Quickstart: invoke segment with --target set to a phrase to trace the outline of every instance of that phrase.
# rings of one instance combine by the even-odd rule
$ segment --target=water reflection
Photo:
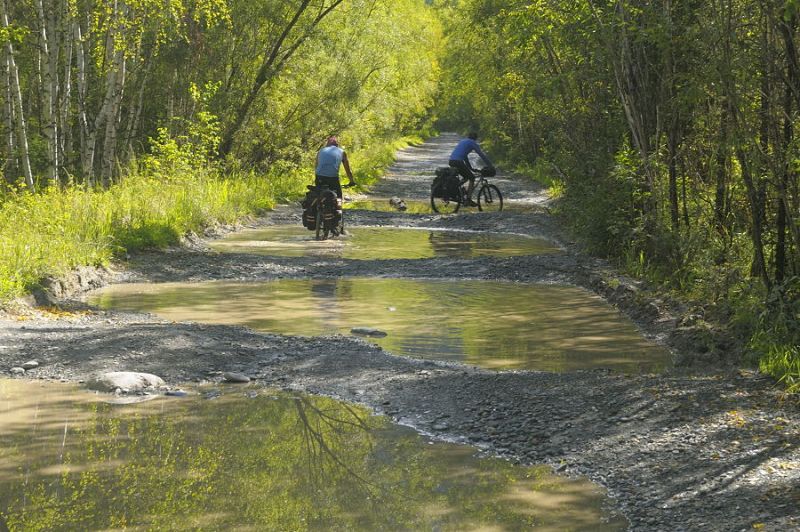
[[[213,401],[194,397],[153,401],[138,405],[116,406],[98,402],[93,396],[69,387],[0,380],[0,516],[11,530],[184,529],[324,530],[463,530],[476,529],[515,530],[536,526],[543,530],[623,530],[626,523],[619,518],[610,518],[603,509],[604,495],[590,483],[553,477],[545,468],[516,467],[502,460],[476,459],[468,447],[440,443],[428,445],[412,431],[391,425],[385,418],[368,415],[366,411],[331,399],[261,391],[259,396],[247,399],[240,389],[225,388],[223,396]]]
[[[669,352],[645,340],[631,323],[597,296],[575,287],[510,283],[357,278],[329,280],[287,280],[259,283],[216,282],[195,284],[125,285],[110,287],[91,298],[91,302],[101,307],[154,312],[171,320],[244,325],[262,331],[304,335],[346,334],[354,327],[371,327],[386,331],[388,336],[373,340],[392,353],[426,358],[460,361],[491,368],[504,369],[512,368],[557,371],[597,368],[609,368],[625,372],[656,371],[665,368],[670,358]]]
[[[406,207],[406,211],[399,211],[395,206],[390,203],[391,198],[385,197],[371,197],[368,199],[358,199],[345,201],[344,205],[344,209],[365,210],[384,212],[403,212],[406,214],[433,214],[429,199],[407,199],[403,200]],[[540,212],[544,209],[541,205],[531,202],[509,200],[506,198],[503,208],[503,212],[529,213]],[[459,212],[463,214],[474,213],[480,212],[476,209],[472,208],[466,208]]]
[[[253,253],[276,256],[321,256],[360,260],[417,259],[439,257],[451,257],[468,258],[486,256],[513,256],[555,253],[561,251],[547,240],[532,238],[521,235],[417,229],[406,229],[371,227],[356,227],[348,229],[348,234],[340,238],[318,242],[312,238],[313,234],[301,226],[274,226],[265,228],[237,232],[212,243],[212,249],[227,253]]]

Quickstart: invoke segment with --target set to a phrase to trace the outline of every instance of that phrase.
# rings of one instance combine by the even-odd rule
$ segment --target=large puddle
[[[556,253],[561,250],[547,240],[518,235],[423,229],[404,229],[377,227],[355,227],[347,229],[348,234],[342,237],[319,242],[314,240],[312,232],[299,226],[275,226],[238,232],[211,243],[212,248],[220,252],[258,254],[293,257],[306,256],[320,256],[362,260],[419,259],[439,257],[470,258],[485,256],[513,256]]]
[[[152,312],[170,320],[242,325],[263,331],[297,335],[348,334],[352,328],[365,327],[378,329],[387,333],[387,337],[370,339],[392,353],[424,358],[462,362],[495,369],[526,369],[550,371],[607,368],[623,372],[659,371],[669,364],[670,352],[644,339],[632,323],[598,297],[584,290],[568,286],[534,285],[503,282],[349,278],[345,279],[284,280],[258,283],[214,282],[186,284],[140,284],[112,286],[94,295],[90,303],[106,308]]]
[[[96,396],[65,386],[0,380],[0,522],[12,530],[179,530],[524,530],[625,530],[627,522],[604,511],[605,493],[585,480],[568,480],[551,475],[548,468],[520,467],[499,459],[477,459],[469,447],[426,441],[411,430],[394,426],[384,417],[370,416],[366,411],[330,399],[244,388],[222,388],[223,394],[212,401],[198,396],[156,399],[143,404],[120,406],[100,402]]]

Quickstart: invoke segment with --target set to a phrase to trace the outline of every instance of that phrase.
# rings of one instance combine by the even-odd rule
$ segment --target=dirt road
[[[607,487],[634,530],[787,530],[800,528],[800,414],[796,403],[785,401],[771,380],[745,370],[708,371],[725,361],[725,344],[679,313],[681,308],[649,297],[646,289],[617,275],[604,262],[581,255],[548,213],[546,195],[527,181],[501,176],[495,180],[515,208],[492,214],[469,213],[450,217],[396,212],[347,211],[349,225],[420,227],[516,233],[546,237],[561,244],[565,253],[539,256],[356,261],[344,259],[218,254],[204,246],[213,235],[187,239],[187,247],[137,256],[110,278],[115,282],[148,281],[259,280],[314,277],[375,276],[569,283],[596,291],[637,322],[644,334],[666,344],[674,351],[677,369],[661,375],[621,375],[599,370],[557,374],[537,372],[497,372],[456,364],[431,362],[395,356],[355,337],[295,337],[258,333],[244,328],[168,322],[147,315],[91,309],[64,314],[40,313],[23,321],[9,318],[0,322],[0,370],[5,371],[35,357],[42,365],[17,378],[83,380],[94,373],[117,370],[146,371],[162,376],[170,385],[220,379],[220,371],[235,371],[252,376],[259,385],[296,389],[362,404],[439,438],[470,443],[489,453],[526,463],[549,463],[559,472],[585,475]],[[386,178],[372,189],[372,196],[427,200],[432,169],[444,162],[457,137],[445,135],[401,152]],[[85,290],[108,279],[86,271],[64,286],[54,284],[54,292],[68,294],[64,308],[81,309]],[[300,224],[300,208],[284,205],[258,224]]]

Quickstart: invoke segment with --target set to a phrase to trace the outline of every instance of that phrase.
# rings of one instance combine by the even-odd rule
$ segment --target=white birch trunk
[[[45,15],[45,6],[43,0],[35,0],[40,30],[39,34],[40,60],[39,65],[43,99],[42,106],[43,131],[47,146],[47,162],[46,177],[52,182],[57,181],[57,132],[55,106],[56,95],[54,90],[55,84],[52,67],[55,61],[51,48],[52,33],[50,23],[52,6],[46,6],[49,14]]]
[[[13,46],[10,40],[6,44],[7,63],[10,74],[11,88],[11,97],[14,103],[15,127],[15,131],[19,155],[20,158],[26,184],[31,191],[35,191],[35,187],[30,162],[27,138],[27,127],[24,117],[22,95],[20,86],[18,70],[14,58],[14,53]],[[6,7],[5,0],[0,0],[0,7],[2,10],[0,17],[3,28],[7,29],[9,25]]]
[[[84,41],[79,20],[74,20],[73,25],[75,47],[77,74],[76,85],[77,83],[78,117],[80,137],[81,155],[81,164],[82,174],[87,184],[91,186],[93,182],[93,168],[94,164],[93,155],[93,147],[90,147],[91,138],[89,123],[87,113],[87,104],[86,100],[88,87],[87,80],[86,54]]]
[[[102,177],[106,185],[110,184],[114,171],[114,166],[117,160],[116,153],[117,140],[120,121],[120,110],[124,89],[126,74],[126,61],[124,55],[121,51],[115,51],[112,69],[114,74],[109,89],[110,99],[107,106],[103,147],[102,168]]]
[[[2,170],[5,176],[11,176],[10,171],[19,167],[15,144],[14,129],[14,115],[12,99],[10,72],[6,55],[4,51],[0,65],[2,69],[2,108],[0,111],[2,113],[4,145],[4,152],[6,160]]]
[[[61,0],[61,24],[59,34],[63,37],[64,55],[64,66],[63,89],[60,103],[59,118],[60,127],[59,144],[59,160],[64,167],[68,164],[67,159],[68,154],[71,150],[71,138],[70,117],[72,90],[72,53],[73,43],[71,27],[72,22],[70,17],[68,5],[66,0]]]

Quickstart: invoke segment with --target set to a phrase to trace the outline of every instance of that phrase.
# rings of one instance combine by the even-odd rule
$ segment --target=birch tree
[[[10,33],[10,25],[6,0],[0,0],[0,20],[2,24],[6,67],[8,74],[13,117],[15,138],[13,144],[20,160],[26,185],[32,191],[36,191],[31,167],[28,144],[27,125],[25,118],[23,102],[18,69],[14,57],[15,53]]]

